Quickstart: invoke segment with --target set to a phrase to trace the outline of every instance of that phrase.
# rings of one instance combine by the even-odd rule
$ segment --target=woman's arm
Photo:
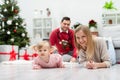
[[[102,68],[107,68],[107,64],[104,62],[100,62],[100,63],[92,61],[89,61],[87,62],[85,67],[89,69],[93,69]]]

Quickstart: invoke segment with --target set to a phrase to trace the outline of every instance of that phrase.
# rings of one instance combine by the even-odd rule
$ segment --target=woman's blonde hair
[[[90,31],[88,26],[83,25],[79,25],[75,30],[74,38],[75,40],[75,44],[79,52],[82,48],[81,45],[77,43],[76,38],[76,33],[81,30],[83,31],[83,32],[87,37],[87,44],[86,57],[89,61],[90,60],[93,58],[94,52],[94,43],[91,32]]]

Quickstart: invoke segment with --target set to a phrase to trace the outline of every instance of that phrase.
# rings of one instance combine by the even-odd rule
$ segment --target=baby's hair
[[[36,46],[37,49],[41,49],[44,45],[45,46],[49,48],[51,48],[51,47],[48,41],[40,41]]]

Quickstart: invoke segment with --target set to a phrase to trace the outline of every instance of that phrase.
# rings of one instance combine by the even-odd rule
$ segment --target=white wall
[[[77,22],[79,22],[85,25],[87,25],[90,19],[93,19],[97,21],[100,28],[101,24],[101,22],[102,8],[105,2],[105,1],[109,1],[111,0],[18,0],[18,3],[20,7],[21,11],[20,13],[21,17],[25,18],[25,20],[27,24],[27,29],[29,33],[30,36],[32,36],[33,19],[36,15],[35,16],[35,11],[36,9],[40,11],[40,10],[44,10],[43,11],[45,15],[46,8],[49,8],[51,11],[52,16],[54,20],[54,24],[55,26],[53,27],[58,27],[61,19],[64,16],[68,16],[70,17],[72,21],[72,22],[71,26],[72,25]],[[117,8],[120,9],[120,0],[112,0]]]

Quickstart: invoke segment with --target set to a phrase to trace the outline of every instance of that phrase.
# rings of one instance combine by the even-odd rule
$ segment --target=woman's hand
[[[86,64],[86,68],[91,69],[96,69],[97,67],[96,63],[97,65],[97,63],[93,61],[88,61]]]

